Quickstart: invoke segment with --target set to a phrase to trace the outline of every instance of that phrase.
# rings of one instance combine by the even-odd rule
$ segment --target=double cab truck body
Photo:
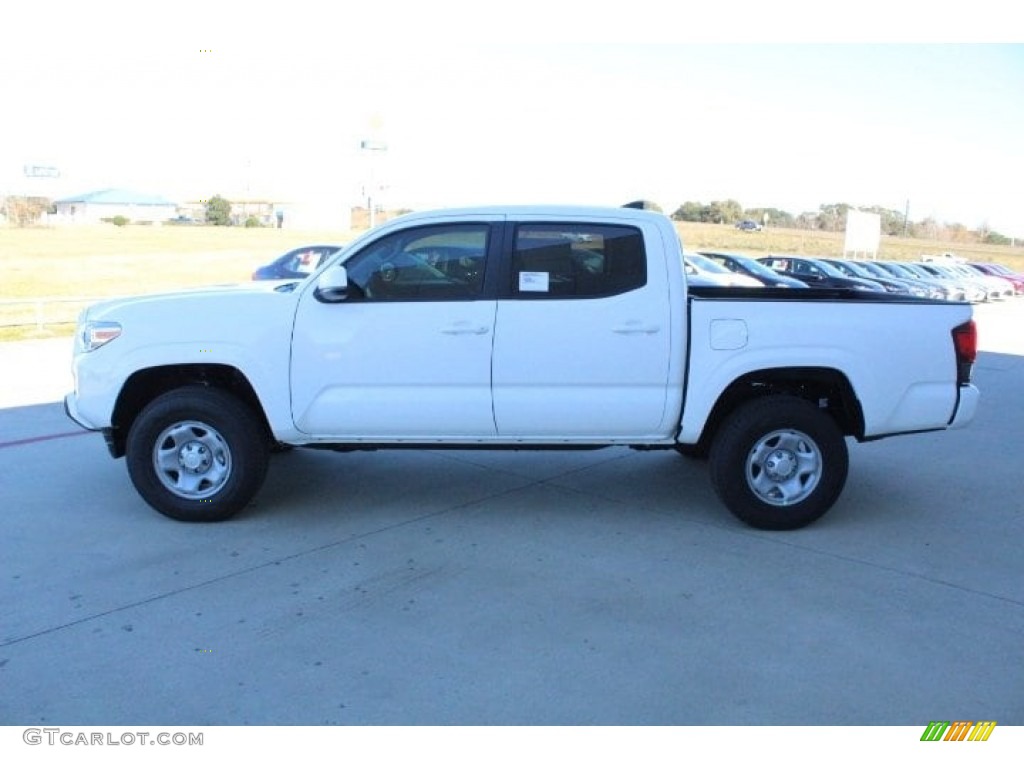
[[[189,521],[223,520],[243,508],[260,489],[273,449],[288,446],[350,449],[396,447],[588,448],[614,445],[670,449],[708,457],[713,486],[728,508],[751,526],[791,530],[824,515],[841,492],[847,473],[846,436],[859,440],[963,426],[972,419],[980,395],[970,381],[976,341],[970,306],[857,291],[754,288],[687,288],[680,239],[672,222],[662,214],[628,208],[506,207],[412,213],[370,230],[328,260],[309,278],[114,300],[90,307],[80,319],[74,358],[75,389],[65,400],[68,416],[88,429],[102,430],[113,457],[125,456],[132,481],[146,502],[169,517]]]

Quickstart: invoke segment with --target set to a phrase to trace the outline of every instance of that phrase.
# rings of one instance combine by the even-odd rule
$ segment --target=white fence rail
[[[75,322],[80,311],[92,303],[102,300],[106,297],[37,297],[39,298],[10,300],[0,298],[0,327],[34,327],[40,331],[47,325]]]

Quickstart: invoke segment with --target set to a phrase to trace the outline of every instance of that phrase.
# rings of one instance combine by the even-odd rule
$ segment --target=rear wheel
[[[213,522],[227,519],[245,506],[262,486],[268,466],[269,441],[257,415],[249,407],[228,392],[199,386],[190,386],[169,392],[154,399],[137,417],[129,432],[126,445],[126,460],[130,478],[143,499],[159,512],[174,519],[189,522]]]
[[[805,526],[821,517],[830,509],[843,489],[848,471],[848,454],[844,436],[833,418],[809,402],[792,396],[771,396],[742,404],[724,423],[713,443],[710,458],[711,480],[716,493],[734,515],[752,527],[768,530],[790,530]]]

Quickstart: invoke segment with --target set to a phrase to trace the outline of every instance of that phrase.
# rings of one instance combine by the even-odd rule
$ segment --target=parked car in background
[[[737,254],[707,251],[700,251],[699,254],[711,260],[732,272],[749,276],[770,287],[808,288],[807,284],[802,281],[778,273],[751,257]]]
[[[941,254],[922,254],[920,258],[920,262],[939,263],[946,264],[965,263],[966,259],[948,251]]]
[[[1007,280],[1013,285],[1015,294],[1020,295],[1024,294],[1024,274],[1015,273],[1004,265],[991,263],[969,263],[969,267],[980,273],[1003,278]]]
[[[874,263],[888,272],[900,277],[907,276],[914,279],[918,279],[936,289],[940,295],[939,298],[949,301],[967,301],[964,290],[948,280],[942,279],[923,270],[916,269],[914,264],[906,262],[897,262],[883,261]]]
[[[878,262],[874,260],[852,260],[853,264],[865,271],[866,275],[872,279],[884,278],[899,280],[908,286],[912,295],[925,298],[943,300],[947,298],[945,293],[939,285],[916,278],[909,273],[899,274],[886,269]]]
[[[848,277],[835,267],[822,260],[810,257],[790,255],[772,255],[756,260],[781,274],[803,281],[811,288],[841,288],[885,292],[880,283],[859,277]]]
[[[989,293],[988,289],[978,281],[969,279],[962,275],[953,271],[945,264],[931,263],[915,263],[910,266],[914,268],[932,274],[940,279],[944,279],[964,291],[964,300],[974,303],[986,301]]]
[[[880,284],[886,292],[909,296],[910,292],[909,287],[893,278],[878,278],[855,262],[844,259],[822,258],[821,261],[834,266],[849,278],[863,278]]]
[[[264,280],[305,278],[319,267],[327,257],[341,249],[340,245],[319,244],[321,245],[307,245],[291,250],[280,256],[268,264],[257,269],[252,275],[252,280]]]
[[[731,287],[764,287],[765,283],[752,276],[733,272],[709,258],[698,253],[684,253],[685,271],[689,282],[693,283],[693,277],[701,278],[697,282],[701,284]]]
[[[762,225],[755,221],[750,219],[745,219],[736,223],[735,227],[740,230],[749,231],[762,231]]]
[[[947,269],[968,279],[980,282],[986,289],[988,300],[1011,298],[1015,292],[1012,284],[1004,279],[978,272],[965,264],[950,264]]]

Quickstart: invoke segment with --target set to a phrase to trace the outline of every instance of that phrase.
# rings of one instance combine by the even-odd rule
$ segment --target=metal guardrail
[[[47,325],[76,322],[79,312],[87,306],[98,301],[102,301],[106,297],[37,297],[39,298],[10,300],[0,298],[0,327],[34,327],[40,331]]]

